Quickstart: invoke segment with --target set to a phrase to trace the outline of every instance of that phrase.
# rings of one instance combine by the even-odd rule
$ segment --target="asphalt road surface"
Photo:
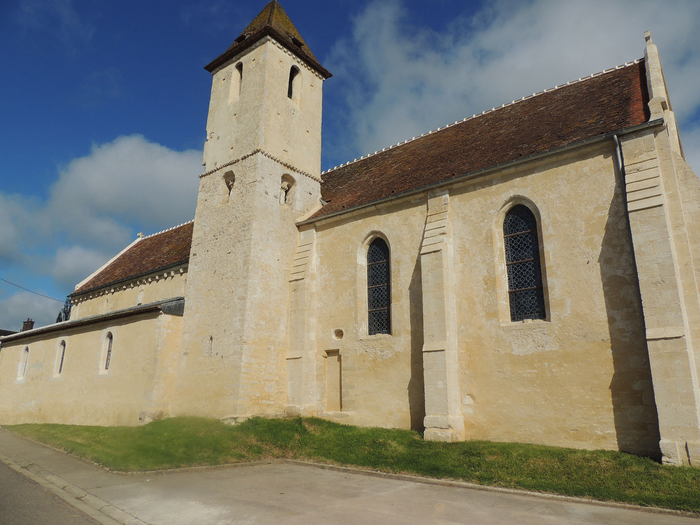
[[[45,488],[34,482],[0,462],[0,524],[5,525],[100,525],[98,523]]]

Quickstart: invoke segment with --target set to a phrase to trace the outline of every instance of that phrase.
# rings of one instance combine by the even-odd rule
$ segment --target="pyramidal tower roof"
[[[241,52],[250,47],[265,36],[270,36],[324,77],[329,78],[332,74],[321,66],[280,4],[276,0],[272,0],[263,9],[234,41],[225,52],[205,67],[208,71],[212,72],[227,61]]]

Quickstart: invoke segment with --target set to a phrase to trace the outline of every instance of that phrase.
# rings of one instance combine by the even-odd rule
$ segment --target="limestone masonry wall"
[[[153,303],[172,298],[184,296],[187,277],[187,265],[139,277],[136,279],[109,287],[95,290],[73,298],[73,306],[71,312],[71,319],[75,320],[93,316],[100,315],[143,304]]]
[[[172,395],[171,388],[181,333],[181,317],[157,313],[151,313],[76,328],[56,331],[49,335],[39,335],[4,345],[0,354],[0,384],[2,388],[0,399],[0,424],[28,423],[53,423],[87,425],[135,425],[168,415],[168,397]],[[105,370],[108,332],[113,336],[109,367]],[[25,349],[29,350],[25,369]],[[62,352],[61,342],[65,342],[65,353]]]
[[[658,428],[641,305],[621,180],[615,172],[612,141],[501,172],[449,189],[446,234],[452,250],[452,277],[456,313],[459,416],[463,416],[465,437],[588,448],[620,449],[638,453],[658,454]],[[431,348],[424,343],[423,320],[435,315],[433,302],[426,302],[427,283],[422,281],[420,252],[427,211],[426,195],[317,225],[316,243],[318,303],[316,310],[319,408],[324,411],[324,358],[329,350],[338,350],[342,361],[342,411],[323,415],[358,425],[421,428],[423,414],[435,409],[456,421],[455,415],[434,396],[451,395],[447,390],[431,390],[426,354]],[[510,205],[528,202],[539,216],[548,313],[546,321],[510,322],[501,222]],[[387,240],[391,248],[392,306],[392,335],[367,336],[366,321],[366,245],[378,234]],[[334,335],[339,328],[345,334],[339,341]]]

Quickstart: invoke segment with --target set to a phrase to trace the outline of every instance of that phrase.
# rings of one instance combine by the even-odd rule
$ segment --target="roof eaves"
[[[42,327],[18,333],[0,338],[0,342],[5,343],[48,333],[59,331],[63,331],[87,325],[132,316],[155,312],[174,311],[173,306],[177,303],[184,303],[184,297],[176,297],[144,305],[140,305],[108,313],[75,320],[71,320]]]
[[[296,56],[319,74],[325,79],[332,77],[332,74],[322,66],[317,61],[310,57],[300,49],[287,41],[287,39],[271,26],[267,25],[237,45],[229,49],[205,66],[204,69],[212,73],[221,66],[237,55],[251,47],[256,43],[266,36],[270,36],[279,44]]]
[[[120,279],[84,290],[74,292],[67,297],[71,298],[81,296],[100,289],[109,288],[115,285],[133,280],[152,274],[156,274],[162,271],[188,264],[189,260],[189,257],[180,261],[161,267],[137,274]]]
[[[532,155],[509,161],[433,183],[394,194],[324,215],[318,215],[297,223],[297,227],[329,220],[353,212],[428,191],[460,182],[479,175],[536,160],[571,149],[600,142],[616,136],[624,135],[664,124],[664,119],[657,119],[639,125],[598,136],[582,140]]]

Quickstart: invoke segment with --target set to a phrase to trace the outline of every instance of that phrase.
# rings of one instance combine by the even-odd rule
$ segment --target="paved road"
[[[276,464],[210,469],[134,478],[131,483],[93,488],[95,495],[152,525],[190,525],[196,523],[211,525],[272,523],[297,524],[368,524],[397,525],[422,523],[436,525],[459,524],[498,525],[554,524],[561,525],[599,524],[632,525],[699,525],[697,520],[677,516],[663,515],[521,495],[424,484],[290,464]]]
[[[0,462],[0,525],[35,525],[39,524],[54,525],[99,525],[98,523],[45,488],[16,472],[4,464]]]
[[[117,475],[0,430],[0,456],[22,458],[22,462],[48,479],[56,479],[81,497],[83,503],[89,503],[125,523],[158,525],[305,524],[371,524],[392,525],[421,523],[440,525],[456,524],[503,525],[555,524],[560,525],[600,524],[631,525],[700,525],[697,518],[597,505],[571,500],[430,484],[288,463],[278,463],[194,469],[158,474]]]

